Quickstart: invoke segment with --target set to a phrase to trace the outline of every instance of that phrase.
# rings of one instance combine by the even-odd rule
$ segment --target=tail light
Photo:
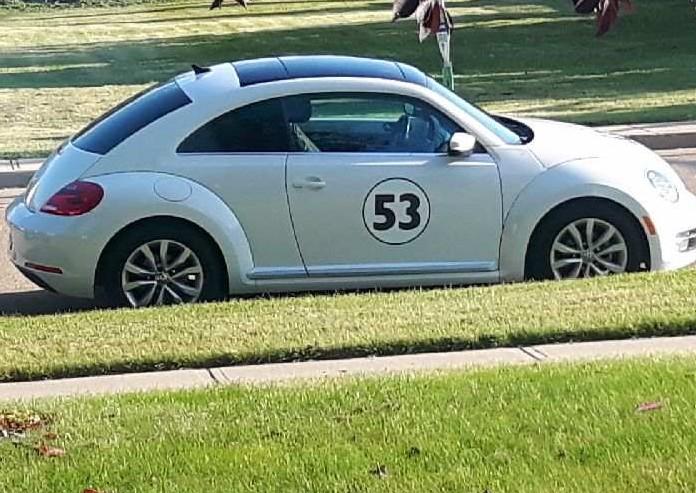
[[[94,209],[100,203],[103,198],[104,194],[102,187],[95,183],[83,181],[76,181],[67,185],[51,197],[41,209],[41,212],[62,216],[76,216],[84,214]]]

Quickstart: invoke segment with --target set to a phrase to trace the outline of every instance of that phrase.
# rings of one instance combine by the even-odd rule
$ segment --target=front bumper
[[[673,204],[663,201],[657,206],[651,207],[648,211],[657,233],[653,235],[648,234],[649,242],[651,249],[651,270],[673,270],[682,268],[696,263],[696,241],[691,238],[696,229],[696,196],[687,192],[681,192],[681,197],[678,203]]]
[[[7,211],[6,220],[9,228],[10,244],[9,259],[26,277],[39,286],[70,296],[89,298],[94,298],[94,276],[98,259],[99,251],[81,227],[79,218],[64,218],[30,211],[21,199],[12,203]],[[61,273],[46,272],[39,270],[34,266],[48,266],[60,269]]]

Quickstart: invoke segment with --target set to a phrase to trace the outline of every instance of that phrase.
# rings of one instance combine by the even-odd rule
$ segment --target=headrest
[[[311,102],[306,97],[300,96],[293,96],[285,99],[285,109],[287,118],[290,123],[305,123],[311,118],[312,112]]]

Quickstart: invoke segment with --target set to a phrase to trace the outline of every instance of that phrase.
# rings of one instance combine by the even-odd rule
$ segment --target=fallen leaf
[[[50,458],[63,457],[66,453],[64,449],[57,447],[53,447],[49,446],[44,443],[42,443],[34,448],[40,456]]]
[[[100,490],[92,488],[85,488],[82,493],[105,493]]]
[[[43,417],[37,414],[13,412],[0,412],[0,429],[10,433],[19,433],[38,428],[46,424],[47,420]]]
[[[663,403],[659,401],[656,401],[652,402],[646,402],[641,404],[636,407],[636,411],[639,412],[646,412],[658,410],[662,408],[663,407]]]

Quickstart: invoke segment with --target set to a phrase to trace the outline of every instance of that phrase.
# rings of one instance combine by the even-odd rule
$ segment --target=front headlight
[[[649,181],[661,197],[670,202],[675,203],[679,200],[679,192],[675,185],[665,175],[653,170],[647,171],[647,177]]]

